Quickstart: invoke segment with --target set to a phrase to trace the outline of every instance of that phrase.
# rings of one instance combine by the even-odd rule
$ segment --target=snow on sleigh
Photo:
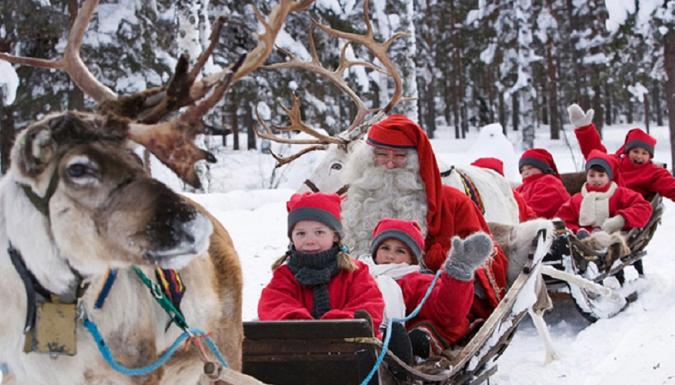
[[[552,243],[551,227],[538,230],[525,247],[522,261],[513,263],[519,266],[504,297],[492,314],[478,326],[465,339],[466,343],[445,351],[439,356],[433,356],[412,366],[406,365],[388,350],[382,355],[383,342],[374,338],[369,322],[363,319],[327,321],[285,321],[263,322],[256,321],[244,323],[243,372],[264,382],[280,385],[312,384],[333,385],[364,384],[432,384],[478,385],[484,382],[498,370],[495,361],[505,350],[512,338],[519,323],[529,312],[533,317],[537,326],[540,288],[544,285],[539,279],[541,263]],[[383,359],[382,364],[370,381],[364,381],[376,364],[379,357]],[[391,371],[392,367],[404,371],[406,379],[394,378]]]
[[[569,295],[582,315],[590,321],[612,317],[624,309],[628,304],[637,298],[638,279],[626,280],[624,273],[626,267],[633,265],[638,273],[642,275],[642,259],[646,254],[645,248],[653,236],[661,220],[663,213],[662,197],[655,193],[650,200],[653,210],[652,215],[644,228],[635,228],[623,233],[614,233],[608,238],[598,239],[594,236],[581,240],[560,221],[555,221],[555,238],[549,254],[545,257],[542,272],[546,276],[546,283],[552,298]],[[579,191],[585,179],[585,173],[570,173],[561,175],[568,192],[573,194]]]

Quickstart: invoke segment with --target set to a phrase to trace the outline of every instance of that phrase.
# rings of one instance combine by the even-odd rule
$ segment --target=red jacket
[[[474,281],[462,281],[456,279],[443,272],[427,300],[416,317],[409,321],[405,326],[410,330],[421,324],[426,324],[430,330],[434,332],[435,337],[440,337],[445,349],[457,342],[467,333],[469,325],[468,315],[472,305],[474,293]],[[430,274],[415,272],[406,275],[396,281],[401,288],[406,308],[406,314],[410,314],[421,301],[429,286],[434,276]]]
[[[513,196],[518,206],[519,214],[519,222],[524,222],[533,219],[537,218],[537,215],[531,207],[527,203],[522,195],[515,189],[513,189]]]
[[[624,231],[636,227],[643,227],[647,224],[652,213],[652,206],[638,193],[627,188],[619,186],[609,199],[609,216],[621,215],[625,220]],[[579,221],[580,209],[583,198],[582,192],[576,194],[560,208],[556,215],[562,219],[568,228],[575,232],[583,227],[590,232],[594,229],[590,226],[580,226]]]
[[[543,174],[538,174],[532,175],[524,179],[522,184],[515,189],[520,193],[529,207],[535,212],[538,217],[549,218],[553,218],[560,206],[571,198],[560,178],[552,174]]]
[[[619,171],[623,181],[623,185],[645,196],[650,193],[656,193],[669,199],[675,201],[675,179],[668,170],[654,164],[650,161],[642,165],[633,164],[625,154],[621,153],[609,154],[616,158],[619,164]],[[600,136],[593,123],[589,125],[575,129],[575,133],[583,154],[586,158],[592,149],[597,149],[606,153],[608,152],[602,143]]]
[[[364,310],[371,315],[374,332],[380,337],[379,327],[383,319],[384,301],[376,283],[370,274],[366,265],[359,261],[355,261],[359,269],[350,272],[343,270],[333,277],[328,285],[331,306],[331,310],[325,313],[320,319],[353,319],[355,310]],[[286,264],[274,270],[272,279],[263,290],[258,305],[258,315],[260,320],[306,320],[313,319],[311,312],[313,305],[313,289],[298,282]]]
[[[471,199],[455,188],[443,185],[441,205],[438,211],[442,225],[436,234],[429,233],[425,241],[425,252],[424,259],[426,266],[434,272],[439,269],[448,257],[451,246],[451,238],[456,235],[463,238],[477,231],[481,231],[491,234],[490,230],[481,213]],[[495,243],[495,250],[487,263],[476,271],[475,277],[485,293],[486,298],[480,298],[476,295],[471,313],[474,318],[487,318],[503,297],[506,291],[506,274],[508,261],[501,247]]]

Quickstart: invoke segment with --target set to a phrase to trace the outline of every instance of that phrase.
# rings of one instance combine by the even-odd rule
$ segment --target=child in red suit
[[[516,191],[521,194],[528,206],[535,212],[538,217],[549,218],[553,218],[556,212],[562,204],[569,200],[570,196],[563,184],[552,156],[546,149],[533,148],[524,152],[519,161],[519,170],[524,182],[516,188]]]
[[[453,245],[440,277],[418,315],[405,325],[409,332],[414,354],[423,358],[428,357],[431,352],[438,354],[459,341],[467,333],[469,326],[469,314],[474,296],[474,271],[486,261],[492,252],[493,245],[490,236],[483,232],[476,232],[462,240],[456,236],[452,240]],[[417,222],[388,218],[383,218],[376,226],[372,234],[370,271],[376,279],[385,299],[385,316],[401,318],[413,311],[422,300],[434,277],[433,275],[420,273],[418,262],[423,256],[424,238]]]
[[[263,290],[258,305],[259,320],[353,319],[357,311],[366,311],[373,323],[373,329],[379,337],[379,327],[382,321],[384,306],[382,295],[364,263],[352,259],[341,248],[342,228],[340,210],[340,197],[335,194],[313,193],[293,194],[287,204],[288,214],[288,235],[292,242],[287,253],[273,265],[273,278]]]
[[[513,188],[513,196],[518,206],[519,212],[519,221],[524,222],[528,220],[537,218],[537,214],[529,206],[521,194]],[[503,162],[499,159],[491,157],[483,157],[476,160],[470,164],[477,167],[490,169],[498,173],[502,176],[504,176],[503,166]]]
[[[588,236],[590,232],[598,229],[609,233],[622,230],[628,230],[635,227],[642,227],[646,225],[652,213],[652,206],[640,194],[617,183],[620,178],[616,159],[605,153],[598,150],[591,150],[585,166],[587,174],[586,182],[579,193],[575,194],[571,199],[560,208],[556,215],[564,221],[567,227],[578,234],[581,239]]]
[[[625,186],[647,197],[651,193],[656,193],[671,200],[675,200],[675,179],[668,170],[651,162],[657,140],[637,127],[627,133],[623,146],[610,156],[616,159],[618,163],[618,170]],[[587,159],[592,149],[608,153],[602,142],[600,136],[592,121],[594,110],[590,109],[585,113],[578,104],[573,104],[567,108],[571,123],[576,127],[574,131],[584,155]]]

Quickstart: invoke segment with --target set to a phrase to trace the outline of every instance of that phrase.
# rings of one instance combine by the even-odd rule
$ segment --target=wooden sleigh
[[[264,382],[280,385],[314,384],[331,385],[361,384],[372,367],[381,348],[381,341],[375,338],[367,320],[341,320],[337,321],[300,321],[244,322],[243,372]],[[466,344],[447,350],[440,355],[413,366],[407,365],[388,351],[383,364],[369,384],[434,384],[475,385],[483,383],[497,371],[496,361],[509,344],[519,323],[537,302],[537,282],[542,261],[550,246],[550,238],[543,229],[537,235],[533,243],[529,257],[518,276],[509,288],[501,302],[494,311],[467,340]],[[406,372],[407,380],[393,379],[389,368],[393,366]]]
[[[553,298],[563,293],[570,296],[583,316],[592,321],[613,316],[624,309],[631,302],[637,298],[636,286],[629,283],[624,283],[624,268],[636,264],[636,268],[641,271],[642,258],[646,255],[645,249],[661,221],[663,213],[662,197],[656,194],[649,200],[654,210],[645,228],[635,228],[621,234],[625,244],[613,244],[602,250],[596,250],[583,241],[578,239],[575,234],[567,230],[562,222],[556,222],[556,237],[550,254],[545,257],[542,273],[547,276],[546,282],[550,292],[554,292]],[[561,174],[564,183],[570,194],[580,191],[585,175],[584,173]],[[608,277],[616,277],[622,287],[609,287],[605,285]]]

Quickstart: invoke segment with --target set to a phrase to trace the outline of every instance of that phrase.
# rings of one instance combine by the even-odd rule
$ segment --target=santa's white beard
[[[373,165],[372,148],[358,149],[354,155],[355,159],[347,164],[347,175],[358,176],[355,180],[345,180],[350,185],[346,200],[342,204],[342,219],[345,236],[345,242],[350,248],[351,253],[356,256],[369,253],[371,236],[373,230],[378,221],[386,217],[417,221],[426,237],[427,227],[426,219],[427,209],[427,204],[425,187],[419,175],[419,161],[415,151],[411,151],[407,160],[407,165],[403,168],[388,169],[381,166]],[[360,172],[355,168],[361,168]]]

